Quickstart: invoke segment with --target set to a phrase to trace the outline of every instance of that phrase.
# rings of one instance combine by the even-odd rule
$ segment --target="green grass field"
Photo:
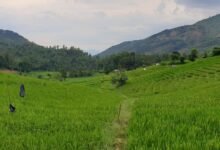
[[[1,130],[0,135],[0,149],[58,149],[56,150],[65,149],[104,149],[110,146],[111,142],[111,136],[114,136],[108,130],[110,127],[115,114],[117,110],[116,106],[120,103],[121,97],[113,92],[105,90],[101,90],[97,88],[93,88],[86,86],[82,83],[62,82],[36,79],[27,77],[20,77],[16,75],[9,75],[1,74],[0,90],[0,126]],[[25,83],[27,96],[23,99],[18,97],[19,87],[21,83]],[[17,109],[15,113],[9,113],[8,108],[9,102],[13,103]]]
[[[220,57],[205,59],[197,62],[175,67],[153,67],[148,69],[145,74],[142,69],[140,69],[129,73],[130,81],[126,88],[123,89],[123,92],[138,98],[133,107],[132,119],[130,121],[128,131],[128,149],[198,149],[220,149]]]
[[[155,149],[220,149],[220,57],[214,57],[174,67],[168,66],[155,66],[149,67],[145,70],[142,68],[132,71],[127,72],[129,80],[125,86],[117,88],[111,85],[110,76],[99,75],[88,78],[68,79],[62,82],[46,78],[48,73],[42,73],[43,79],[37,79],[40,73],[32,73],[28,76],[21,76],[14,74],[0,74],[0,149],[55,149],[59,150],[64,149],[127,149],[136,150]],[[27,96],[24,98],[19,98],[19,87],[21,83],[25,84]],[[16,113],[10,113],[7,106],[12,102],[16,107]]]

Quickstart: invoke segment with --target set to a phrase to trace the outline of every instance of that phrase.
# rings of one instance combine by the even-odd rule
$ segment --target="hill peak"
[[[0,29],[0,42],[6,44],[20,45],[30,42],[22,36],[17,33],[13,31]]]
[[[129,41],[113,46],[109,48],[103,52],[99,54],[101,57],[122,52],[133,52],[146,54],[159,53],[165,53],[173,51],[187,51],[193,48],[197,48],[202,51],[220,45],[220,14],[219,14],[217,15],[216,15],[200,21],[192,25],[187,25],[170,29],[165,30],[159,33],[153,35],[147,38],[141,40]]]

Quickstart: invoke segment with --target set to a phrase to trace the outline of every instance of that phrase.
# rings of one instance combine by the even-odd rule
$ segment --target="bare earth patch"
[[[16,74],[18,72],[14,70],[0,70],[0,73],[9,74]]]

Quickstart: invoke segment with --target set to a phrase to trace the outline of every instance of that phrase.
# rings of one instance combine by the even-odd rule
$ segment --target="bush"
[[[160,66],[165,66],[169,64],[168,62],[164,62],[164,61],[160,63],[162,65]]]
[[[27,62],[21,62],[17,65],[19,66],[19,71],[22,72],[30,72],[31,70],[31,65]]]
[[[177,64],[178,59],[179,60],[181,55],[179,54],[181,53],[174,51],[176,52],[172,52],[171,57],[170,55],[171,58],[171,62],[172,60],[171,64]]]
[[[67,71],[63,70],[61,70],[60,73],[61,73],[61,77],[65,80],[67,77]]]
[[[198,59],[198,50],[196,49],[192,49],[190,54],[189,57],[190,62],[191,61],[195,61],[196,59],[197,57]]]
[[[87,70],[81,71],[83,70],[75,71],[77,70],[73,71],[75,70],[71,71],[70,70],[69,76],[70,78],[83,77],[88,77],[93,75],[92,71]]]
[[[220,48],[219,47],[215,47],[212,52],[213,56],[219,56],[220,54]]]
[[[182,56],[180,58],[180,64],[184,64],[185,62],[185,58],[186,57]]]
[[[206,52],[204,52],[203,57],[203,58],[207,58],[208,57],[208,53]]]
[[[126,85],[126,83],[128,79],[128,78],[124,71],[117,71],[117,73],[116,71],[112,77],[112,84],[116,85],[118,87],[123,86],[125,83]]]
[[[52,76],[49,72],[47,75],[50,79]]]
[[[37,77],[38,79],[42,79],[44,77],[42,75],[38,75]]]

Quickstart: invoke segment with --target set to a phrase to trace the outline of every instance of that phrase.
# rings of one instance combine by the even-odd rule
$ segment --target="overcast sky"
[[[0,28],[15,31],[32,41],[39,44],[47,46],[52,45],[63,45],[79,47],[84,50],[93,54],[104,50],[113,45],[118,44],[124,41],[139,39],[145,38],[160,31],[182,25],[192,24],[200,20],[219,13],[220,4],[220,0],[0,0]]]

